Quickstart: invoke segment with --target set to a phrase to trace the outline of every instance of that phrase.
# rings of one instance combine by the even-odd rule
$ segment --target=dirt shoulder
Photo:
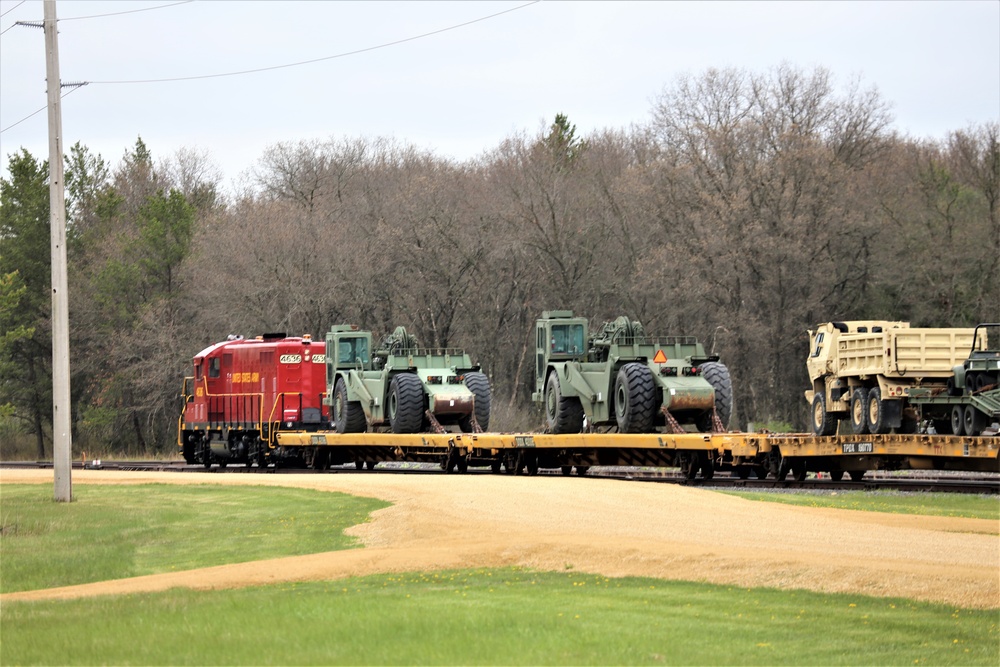
[[[288,581],[320,580],[387,572],[510,566],[563,571],[569,569],[612,576],[644,576],[738,585],[904,597],[968,607],[1000,609],[1000,521],[903,515],[802,507],[753,501],[696,488],[595,479],[474,475],[457,476],[388,474],[258,475],[74,471],[73,484],[137,484],[146,483],[276,485],[342,492],[388,500],[393,506],[374,513],[370,522],[348,530],[365,544],[365,548],[223,566],[52,589],[2,595],[2,600],[67,598],[164,590],[175,587],[215,589]],[[52,483],[52,471],[0,471],[0,483]]]

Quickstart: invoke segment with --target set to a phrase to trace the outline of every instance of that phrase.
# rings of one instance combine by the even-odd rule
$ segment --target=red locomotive
[[[323,405],[326,390],[325,347],[322,342],[314,343],[309,336],[289,337],[281,334],[267,334],[251,339],[233,336],[198,353],[193,359],[194,375],[185,378],[183,393],[186,401],[178,429],[178,445],[188,464],[200,463],[209,468],[214,461],[222,467],[231,462],[264,467],[275,455],[275,434],[281,430],[317,430],[328,426],[328,408]]]

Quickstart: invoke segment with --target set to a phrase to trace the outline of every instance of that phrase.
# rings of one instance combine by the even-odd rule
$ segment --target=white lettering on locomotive
[[[297,364],[302,362],[302,356],[298,354],[284,354],[286,355],[281,355],[279,361],[283,364]]]

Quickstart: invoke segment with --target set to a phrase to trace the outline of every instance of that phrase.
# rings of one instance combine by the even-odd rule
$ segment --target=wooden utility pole
[[[62,125],[61,118],[61,82],[60,78],[55,0],[44,0],[44,24],[48,110],[50,188],[51,281],[52,291],[52,348],[53,412],[52,425],[54,481],[54,496],[56,501],[68,502],[72,501],[71,458],[72,447],[69,348],[68,291]]]

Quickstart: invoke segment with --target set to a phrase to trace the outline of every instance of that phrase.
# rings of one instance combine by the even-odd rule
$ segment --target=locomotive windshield
[[[363,337],[355,338],[343,338],[339,341],[338,348],[338,364],[349,364],[357,362],[364,364],[368,362],[369,351],[367,338]]]

